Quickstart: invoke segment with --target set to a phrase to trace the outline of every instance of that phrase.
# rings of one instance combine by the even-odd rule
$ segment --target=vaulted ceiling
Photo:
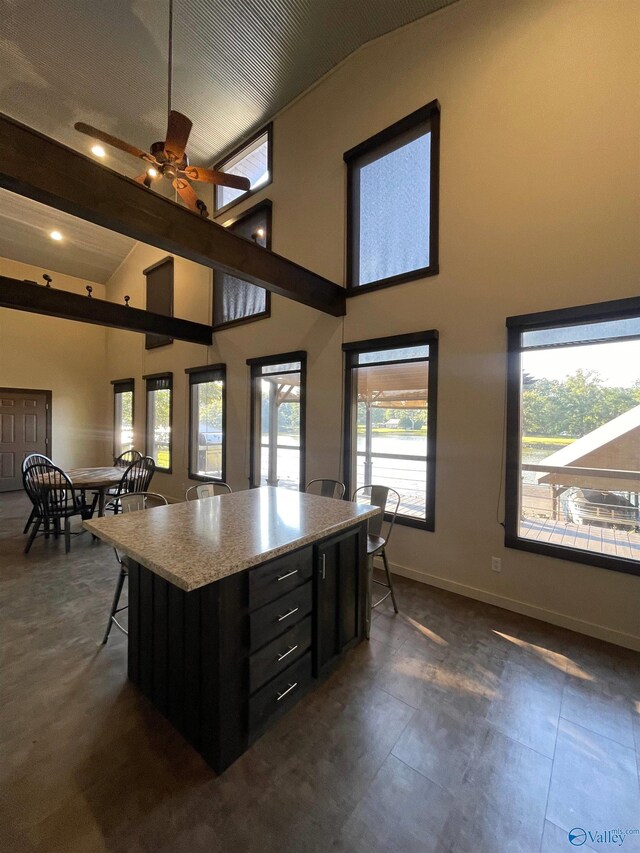
[[[268,119],[363,43],[450,4],[455,0],[174,0],[174,108],[187,114],[195,123],[189,147],[191,162],[207,165]],[[72,129],[79,119],[109,131],[146,150],[152,141],[164,139],[167,110],[167,58],[168,0],[7,0],[4,7],[0,48],[0,111],[80,150],[88,150],[89,142]],[[136,174],[136,163],[124,155],[123,162],[131,175]]]
[[[455,2],[451,0],[174,0],[174,62],[173,107],[191,117],[194,125],[188,148],[191,163],[209,165],[264,123],[356,49],[372,39]],[[144,149],[165,136],[167,108],[167,51],[169,0],[4,0],[0,38],[0,111],[78,150],[88,153],[92,142],[72,128],[75,121],[85,121]],[[50,217],[41,206],[0,192],[0,255],[104,282],[128,251],[130,240],[98,232],[74,219],[52,211]],[[139,161],[109,148],[106,165],[132,177],[140,172]],[[65,247],[51,244],[46,229],[64,228],[72,237]]]

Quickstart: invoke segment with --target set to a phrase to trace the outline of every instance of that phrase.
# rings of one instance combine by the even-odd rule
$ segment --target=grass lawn
[[[156,465],[159,468],[168,469],[170,466],[170,454],[168,449],[164,450],[159,450],[157,454]]]
[[[522,436],[522,443],[529,446],[550,446],[561,447],[569,445],[576,441],[576,437],[562,436],[555,437],[551,436]]]

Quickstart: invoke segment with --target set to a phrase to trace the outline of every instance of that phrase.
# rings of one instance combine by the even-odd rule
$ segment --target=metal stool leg
[[[388,584],[392,600],[395,613],[399,612],[396,600],[392,581],[388,563],[385,549],[383,549],[381,553],[383,560]]]
[[[368,641],[370,638],[370,633],[372,617],[372,606],[373,584],[373,557],[368,557],[367,576],[366,603],[365,637]]]
[[[124,583],[127,576],[127,571],[125,567],[121,565],[121,569],[118,577],[112,605],[109,616],[108,621],[103,639],[101,644],[106,644],[113,624],[116,621],[115,616],[118,611],[118,606]]]

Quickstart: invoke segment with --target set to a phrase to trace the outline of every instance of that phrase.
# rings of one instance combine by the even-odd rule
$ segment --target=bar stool
[[[333,498],[341,500],[345,492],[345,484],[336,480],[324,478],[310,480],[306,485],[305,492],[309,494],[314,494],[319,496]]]
[[[386,547],[390,538],[400,502],[400,494],[392,488],[380,485],[366,485],[355,490],[353,494],[352,501],[360,503],[367,503],[381,508],[382,512],[368,520],[367,551],[368,559],[367,610],[366,637],[370,637],[371,615],[372,609],[378,606],[390,596],[392,600],[395,613],[399,612],[394,592],[393,585],[386,554]],[[382,556],[386,577],[386,583],[373,578],[373,561],[376,556]],[[373,602],[373,583],[384,587],[388,590],[379,600]],[[387,522],[386,534],[382,535],[386,515],[391,517]]]
[[[120,568],[113,600],[105,633],[102,641],[103,645],[107,643],[111,628],[113,624],[125,634],[129,634],[127,630],[116,618],[117,614],[127,609],[128,605],[118,606],[125,580],[128,576],[128,571],[126,563],[126,557],[121,557],[116,548],[113,548]],[[121,514],[148,509],[169,504],[167,499],[160,494],[148,492],[139,492],[121,495],[119,499]]]

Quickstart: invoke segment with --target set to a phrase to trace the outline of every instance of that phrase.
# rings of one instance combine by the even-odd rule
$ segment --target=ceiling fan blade
[[[185,204],[192,210],[203,216],[209,216],[206,212],[206,206],[199,198],[187,180],[179,177],[173,181],[173,186]]]
[[[152,180],[151,176],[147,172],[143,172],[142,174],[137,176],[134,180],[137,182],[142,184],[148,188],[150,187]]]
[[[169,114],[165,146],[165,151],[173,155],[176,160],[181,160],[184,154],[192,126],[192,123],[188,117],[176,111],[172,110]]]
[[[249,190],[251,186],[250,180],[247,178],[214,170],[193,166],[188,166],[183,172],[190,180],[225,186],[241,190]]]
[[[151,160],[153,159],[150,154],[117,138],[107,133],[82,122],[78,122],[73,125],[76,130],[93,138],[132,155],[139,158]]]

